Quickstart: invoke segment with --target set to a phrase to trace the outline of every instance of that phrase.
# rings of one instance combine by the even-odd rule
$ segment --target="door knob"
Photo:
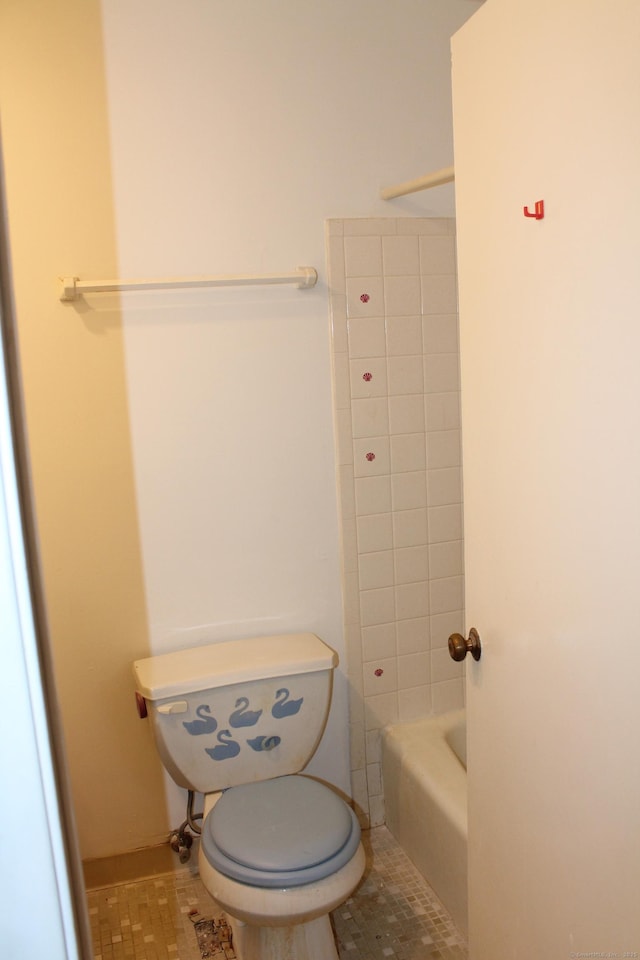
[[[461,634],[457,633],[452,634],[448,639],[448,647],[451,658],[455,661],[463,661],[469,651],[474,660],[478,661],[481,656],[481,644],[479,635],[476,629],[472,627],[469,633],[469,638],[466,640]]]

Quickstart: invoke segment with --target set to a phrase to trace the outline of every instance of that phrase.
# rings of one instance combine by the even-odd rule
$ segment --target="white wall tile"
[[[351,394],[349,360],[347,353],[335,353],[333,362],[334,384],[334,401],[336,409],[342,409],[349,408],[351,403]]]
[[[343,512],[341,525],[342,537],[343,567],[344,571],[352,571],[357,570],[358,555],[357,546],[357,538],[355,516],[345,517]]]
[[[357,529],[358,549],[359,553],[388,550],[393,547],[392,513],[378,515],[357,517]]]
[[[396,236],[382,237],[383,262],[385,281],[387,277],[398,276],[416,275],[420,274],[420,239],[415,236]]]
[[[359,580],[360,590],[369,590],[394,585],[394,558],[393,551],[382,551],[364,554],[359,557]],[[434,612],[445,612],[440,610]]]
[[[428,549],[429,555],[429,566],[430,576],[434,578],[442,578],[454,576],[461,576],[463,572],[463,556],[462,541],[449,541],[444,543],[430,544]]]
[[[462,479],[460,467],[447,468],[427,471],[427,497],[428,505],[434,507],[462,502]]]
[[[429,614],[429,585],[427,581],[419,581],[410,583],[400,584],[395,587],[395,614],[398,621],[406,619],[413,619],[425,617]]]
[[[351,412],[349,408],[337,410],[335,416],[335,425],[337,445],[337,456],[338,464],[353,464],[353,445],[351,419]]]
[[[423,321],[421,316],[407,316],[400,317],[386,316],[386,325],[387,351],[388,356],[414,355],[419,356],[423,353]]]
[[[339,465],[338,472],[340,487],[340,504],[343,527],[348,525],[347,521],[355,517],[355,501],[354,488],[353,463]]]
[[[365,698],[365,730],[380,729],[390,723],[396,722],[398,718],[398,714],[397,693],[389,693],[369,696]]]
[[[349,686],[350,700],[349,715],[351,723],[364,722],[364,704],[362,670],[362,661],[360,635],[360,628],[359,624],[345,624],[346,658],[346,668],[349,673]],[[352,669],[356,675],[351,676]]]
[[[460,466],[461,459],[460,430],[455,430],[431,432],[427,435],[428,468],[433,470]],[[363,403],[374,403],[374,401],[359,401]],[[355,420],[354,423],[354,437],[355,435]]]
[[[458,315],[427,315],[423,316],[423,348],[425,354],[454,353],[458,352]]]
[[[365,357],[349,360],[350,388],[350,394],[352,398],[361,398],[383,396],[387,396],[387,363],[385,357]]]
[[[436,683],[432,683],[431,688],[433,711],[434,714],[438,715],[462,708],[464,705],[464,689],[462,677],[459,679]]]
[[[374,625],[362,628],[362,658],[364,663],[394,657],[396,653],[396,629],[394,623]]]
[[[380,763],[382,751],[382,731],[378,729],[365,731],[365,754],[367,763]]]
[[[413,687],[422,686],[430,682],[431,676],[430,654],[425,652],[406,655],[398,657],[398,684],[400,690],[405,690]]]
[[[382,275],[382,245],[380,236],[363,236],[361,237],[344,237],[343,244],[344,270],[347,277],[365,277]]]
[[[423,394],[413,394],[411,395],[390,397],[388,404],[388,418],[389,432],[392,434],[425,433],[425,407]]]
[[[398,548],[421,545],[425,545],[428,541],[427,526],[427,510],[421,509],[396,512],[392,515],[393,527],[393,536],[394,546]]]
[[[406,510],[427,507],[426,471],[414,471],[391,475],[391,485],[392,507],[394,511]]]
[[[457,392],[459,388],[459,358],[457,353],[450,354],[436,354],[424,356],[424,377],[425,393],[436,393]]]
[[[346,311],[346,297],[336,298],[336,302],[332,302],[331,317],[331,331],[332,347],[335,353],[348,352],[348,341]],[[339,299],[341,302],[341,307],[337,302]]]
[[[350,738],[351,763],[352,769],[364,768],[366,764],[365,735],[364,726],[363,722],[350,724],[349,732]]]
[[[431,650],[431,676],[434,683],[455,679],[459,678],[463,673],[464,669],[464,662],[456,662],[449,655],[448,648],[443,647]]]
[[[342,306],[339,308],[337,303],[333,305],[330,313],[331,333],[331,345],[334,356],[341,354],[348,354],[348,321],[346,315],[346,297],[337,298],[341,301]]]
[[[431,648],[436,649],[442,647],[447,648],[449,636],[454,633],[460,633],[464,635],[465,631],[463,610],[448,613],[431,615],[430,618],[430,626]]]
[[[351,771],[351,793],[357,812],[364,813],[368,823],[369,813],[369,802],[366,778],[366,770],[364,768]]]
[[[376,437],[389,433],[389,424],[388,405],[386,396],[362,399],[354,399],[351,404],[352,418],[352,428],[353,438]],[[440,466],[449,464],[436,464]]]
[[[400,656],[412,653],[422,653],[430,650],[430,618],[418,618],[411,620],[405,620],[398,623],[396,628],[397,638],[397,647],[398,655]]]
[[[398,701],[399,719],[403,722],[419,719],[429,715],[432,711],[431,694],[431,684],[420,686],[398,691]]]
[[[386,357],[386,344],[385,325],[383,317],[363,318],[349,318],[348,325],[348,350],[350,358]]]
[[[390,437],[390,462],[393,473],[420,471],[426,469],[426,445],[424,433],[414,433],[412,434],[400,434]]]
[[[354,571],[345,571],[343,578],[343,614],[345,624],[360,627],[360,598],[358,571]]]
[[[353,439],[353,460],[355,477],[372,476],[390,473],[390,459],[389,436]]]
[[[364,676],[364,686],[365,702],[368,697],[375,695],[381,695],[389,693],[395,693],[398,687],[397,664],[397,658],[395,657],[383,660],[366,663],[363,668]]]
[[[396,232],[399,234],[416,235],[441,236],[455,235],[455,220],[452,218],[419,218],[406,218],[398,219]]]
[[[457,296],[456,281],[454,276],[429,276],[423,275],[421,279],[422,299],[422,314],[452,314],[457,313]]]
[[[388,357],[387,367],[388,373],[388,388],[390,396],[399,395],[415,394],[422,395],[424,390],[424,369],[422,358],[417,356]]]
[[[370,814],[369,821],[371,827],[382,826],[385,822],[385,810],[384,795],[378,796],[370,796],[369,801]]]
[[[453,236],[422,236],[419,241],[420,251],[420,265],[421,273],[425,275],[440,274],[454,275],[456,269],[455,240]]]
[[[430,571],[429,562],[429,551],[427,545],[399,548],[394,550],[395,584],[402,584],[428,580]]]
[[[460,427],[460,395],[456,392],[448,392],[446,393],[426,393],[425,398],[426,426],[428,431],[455,429]]]
[[[370,797],[382,795],[383,791],[382,788],[381,767],[380,763],[371,763],[366,766],[367,776],[367,780],[368,790]]]
[[[387,475],[359,478],[355,479],[355,505],[356,515],[361,516],[391,512],[391,478]]]
[[[348,277],[346,281],[347,307],[347,317],[352,318],[364,318],[383,317],[385,312],[383,282],[381,277],[364,276],[366,277]]]
[[[395,218],[350,218],[343,221],[343,232],[345,237],[354,236],[380,236],[396,233],[396,222]]]
[[[380,729],[390,722],[422,716],[458,703],[463,697],[463,671],[448,657],[447,640],[451,632],[464,632],[458,333],[455,275],[455,224],[449,219],[390,218],[335,221],[327,227],[332,310],[336,418],[339,438],[340,484],[351,489],[342,491],[346,629],[350,631],[349,668],[360,672],[350,683],[355,719],[351,730],[356,789],[366,816],[383,815],[380,774]]]
[[[393,622],[395,618],[395,596],[393,587],[386,587],[368,590],[360,590],[360,614],[362,626]]]
[[[346,276],[345,271],[344,242],[342,236],[337,236],[329,235],[327,239],[327,261],[329,281],[331,285],[331,289],[339,293],[344,293]]]
[[[436,543],[451,540],[460,540],[462,536],[462,511],[460,503],[446,506],[428,507],[429,542]]]
[[[419,276],[385,276],[384,285],[384,299],[385,313],[390,316],[407,316],[416,315],[422,313],[421,282]],[[346,305],[349,310],[349,297]]]
[[[463,593],[463,580],[462,576],[457,576],[453,577],[436,579],[431,579],[429,583],[430,605],[430,612],[434,614],[451,612],[461,610],[464,602]]]

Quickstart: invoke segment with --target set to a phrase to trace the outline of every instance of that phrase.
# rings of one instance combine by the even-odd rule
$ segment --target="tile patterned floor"
[[[363,882],[347,903],[333,913],[333,919],[341,960],[467,960],[466,944],[440,902],[385,827],[377,827],[364,836],[368,857],[368,868]],[[194,865],[190,870],[87,892],[95,960],[230,960],[235,956],[228,938],[228,930],[197,876]]]
[[[377,827],[364,837],[368,855],[368,868],[363,882],[349,901],[332,914],[342,960],[468,960],[466,943],[438,898],[385,827]]]

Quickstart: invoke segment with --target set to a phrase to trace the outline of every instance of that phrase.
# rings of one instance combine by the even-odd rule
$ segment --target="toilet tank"
[[[306,633],[236,640],[200,646],[136,661],[133,666],[137,693],[144,698],[158,752],[167,771],[178,785],[204,794],[234,786],[300,772],[311,758],[324,731],[331,698],[332,672],[339,659],[334,651],[313,634]]]

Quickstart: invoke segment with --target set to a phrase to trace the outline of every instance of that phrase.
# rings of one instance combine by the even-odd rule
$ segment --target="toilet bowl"
[[[362,877],[366,860],[357,828],[338,852],[334,851],[324,861],[294,870],[290,869],[296,858],[318,860],[322,844],[305,842],[299,838],[306,833],[309,821],[309,808],[299,807],[293,816],[285,801],[282,807],[267,806],[262,824],[267,841],[278,834],[285,819],[290,823],[291,833],[282,857],[274,856],[275,846],[261,844],[258,854],[250,853],[252,845],[240,843],[240,835],[229,839],[230,852],[239,853],[241,861],[258,859],[259,865],[237,864],[230,855],[228,864],[214,865],[220,851],[211,852],[211,835],[216,808],[205,819],[199,854],[199,871],[202,882],[215,901],[225,910],[233,933],[233,945],[239,960],[337,960],[338,955],[328,914],[347,899]],[[238,810],[233,788],[222,797],[237,814]],[[253,836],[261,829],[255,819],[246,824]],[[287,787],[295,787],[297,779],[304,783],[305,777],[289,777]],[[331,797],[352,813],[335,793]],[[298,791],[292,790],[292,801],[298,800]],[[241,809],[237,824],[241,826],[243,818]],[[317,787],[328,791],[327,787],[310,781]],[[224,816],[219,829],[228,825]],[[317,841],[321,835],[317,833],[309,839]],[[265,871],[265,861],[272,869]]]
[[[339,960],[328,913],[347,899],[362,877],[366,865],[358,821],[351,807],[329,786],[300,772],[314,753],[326,723],[330,700],[332,670],[338,662],[335,653],[311,633],[225,642],[152,658],[134,663],[137,694],[144,699],[160,756],[176,783],[206,795],[198,861],[201,880],[213,899],[227,913],[237,960]]]
[[[346,900],[363,875],[365,860],[357,817],[344,801],[324,784],[303,776],[294,775],[234,788],[207,800],[199,853],[199,874],[206,889],[226,913],[233,933],[234,949],[239,960],[337,960],[338,956],[328,913]]]
[[[311,884],[294,888],[251,888],[221,874],[205,859],[199,856],[199,870],[201,879],[206,889],[225,912],[233,934],[233,944],[238,960],[339,960],[329,913],[345,901],[359,883],[365,868],[365,854],[360,844],[352,859],[335,874]]]

